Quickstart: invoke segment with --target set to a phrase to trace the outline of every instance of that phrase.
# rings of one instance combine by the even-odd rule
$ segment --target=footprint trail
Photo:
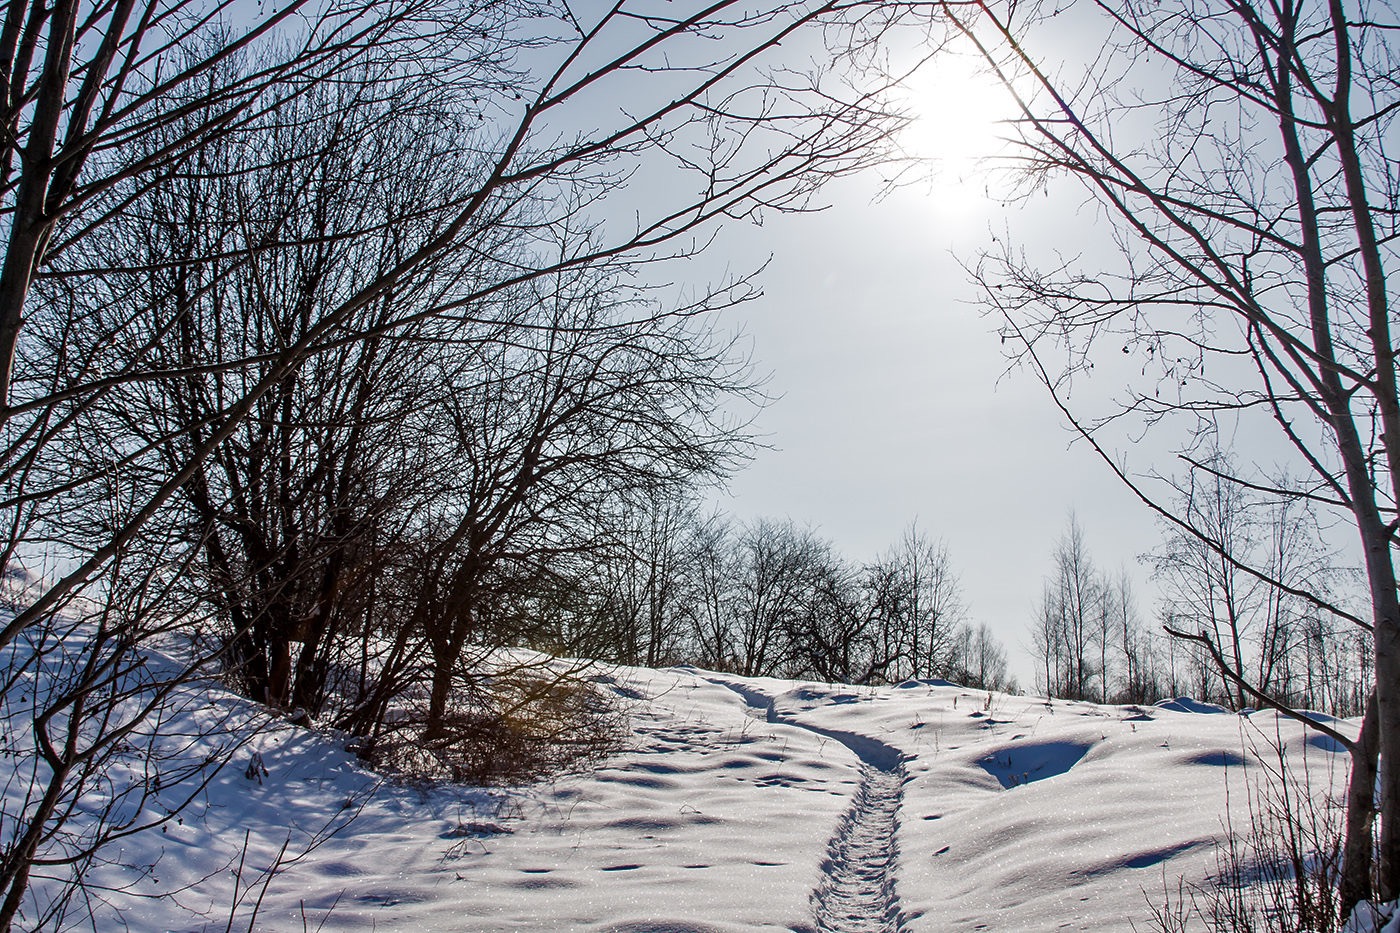
[[[861,780],[852,803],[828,845],[822,880],[810,896],[815,924],[818,933],[899,933],[904,927],[896,886],[898,858],[898,818],[906,775],[901,752],[891,746],[867,736],[816,727],[777,712],[772,698],[743,685],[716,679],[712,681],[738,693],[750,707],[763,711],[767,721],[796,727],[840,741],[862,761]]]

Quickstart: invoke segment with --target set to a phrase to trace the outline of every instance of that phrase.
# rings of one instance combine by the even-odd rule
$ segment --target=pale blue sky
[[[826,192],[833,207],[819,214],[771,218],[761,227],[730,227],[707,262],[733,261],[736,268],[772,253],[773,260],[762,279],[766,297],[732,315],[751,337],[757,367],[771,374],[770,391],[781,396],[756,422],[773,446],[736,477],[721,505],[738,516],[785,516],[814,525],[851,559],[867,559],[892,544],[915,517],[924,531],[947,542],[974,619],[989,623],[1011,651],[1015,673],[1030,686],[1029,625],[1054,546],[1074,509],[1098,564],[1113,571],[1125,564],[1139,581],[1143,615],[1149,620],[1153,601],[1136,557],[1158,543],[1152,517],[1069,430],[1043,388],[1025,372],[1009,372],[994,325],[970,303],[973,290],[956,256],[970,257],[1010,215],[988,201],[976,207],[945,191],[952,178],[894,192],[881,199],[876,178],[843,182]],[[1070,201],[1061,216],[1066,230],[1077,224]],[[1045,221],[1032,216],[1021,223],[1028,235]]]

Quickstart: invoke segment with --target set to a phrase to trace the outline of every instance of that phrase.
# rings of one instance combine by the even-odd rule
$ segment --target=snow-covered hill
[[[1276,746],[1322,807],[1344,786],[1346,756],[1274,714],[1235,715],[1188,703],[1142,709],[994,695],[926,681],[875,689],[735,677],[686,668],[661,671],[611,669],[597,680],[624,699],[635,726],[630,746],[595,772],[513,791],[382,783],[329,737],[285,725],[257,737],[177,825],[130,840],[122,861],[92,879],[110,888],[95,906],[135,930],[224,929],[236,886],[243,899],[241,929],[260,896],[256,928],[395,931],[585,931],[703,933],[711,931],[1103,931],[1146,930],[1149,911],[1178,880],[1199,881],[1213,870],[1229,809],[1239,829],[1248,824],[1251,789],[1279,764]],[[255,882],[284,845],[288,859],[264,890]],[[268,770],[261,783],[245,768],[255,750]],[[173,899],[142,897],[175,890]]]

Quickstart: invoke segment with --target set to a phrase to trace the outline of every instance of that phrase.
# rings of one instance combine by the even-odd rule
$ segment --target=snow
[[[630,743],[596,771],[523,788],[494,789],[396,783],[375,776],[344,750],[344,738],[279,723],[251,739],[176,824],[123,841],[122,862],[94,872],[100,929],[223,930],[236,898],[243,930],[260,898],[254,929],[469,931],[571,930],[615,933],[747,931],[1117,931],[1148,928],[1149,907],[1179,878],[1198,883],[1216,867],[1213,843],[1231,822],[1247,825],[1250,788],[1284,758],[1325,806],[1340,798],[1346,756],[1271,713],[1231,714],[1183,699],[1153,707],[1118,707],[989,694],[929,680],[871,689],[744,677],[683,668],[656,671],[622,668],[599,679],[626,704],[634,728]],[[244,701],[221,695],[189,715],[228,718]],[[263,891],[260,878],[281,850],[285,861]],[[268,771],[261,782],[247,775],[255,751]]]
[[[1375,905],[1369,902],[1363,901],[1357,907],[1343,928],[1342,933],[1400,933],[1400,902],[1392,902],[1382,905]]]

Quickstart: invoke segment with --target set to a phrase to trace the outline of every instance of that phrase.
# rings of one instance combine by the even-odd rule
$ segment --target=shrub
[[[626,727],[625,717],[616,699],[574,675],[530,667],[471,677],[456,693],[442,732],[428,738],[420,716],[407,716],[387,726],[381,734],[356,748],[362,757],[381,770],[415,779],[446,780],[482,785],[515,784],[590,765],[620,746]]]

